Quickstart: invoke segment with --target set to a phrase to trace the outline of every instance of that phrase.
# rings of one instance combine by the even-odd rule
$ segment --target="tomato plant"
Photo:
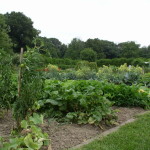
[[[21,120],[22,120],[29,116],[27,115],[33,115],[31,114],[35,111],[33,108],[34,105],[41,93],[43,88],[43,79],[41,75],[41,72],[36,71],[37,69],[43,65],[43,58],[41,54],[39,52],[39,48],[36,47],[36,48],[31,49],[27,48],[29,49],[25,52],[24,52],[22,60],[20,63],[20,80],[18,93],[18,97],[13,106],[14,113],[13,113],[15,118],[17,121],[18,128],[20,125]]]

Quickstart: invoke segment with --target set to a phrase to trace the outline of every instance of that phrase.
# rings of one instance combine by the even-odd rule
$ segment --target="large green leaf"
[[[33,138],[32,140],[32,136],[33,135],[29,134],[24,138],[24,143],[25,143],[27,147],[33,150],[37,150],[43,145],[40,143],[34,143]]]
[[[32,116],[28,119],[33,122],[35,124],[43,124],[43,115],[40,115],[36,113],[34,113],[33,116]]]
[[[28,125],[27,121],[26,120],[22,120],[24,121],[21,121],[21,127],[25,129],[27,129]]]
[[[23,142],[23,138],[17,138],[19,137],[11,139],[10,140],[9,144],[8,142],[8,147],[6,146],[7,144],[4,146],[5,148],[5,146],[9,149],[8,150],[14,149],[18,149]]]
[[[67,114],[66,117],[71,120],[75,117],[77,117],[77,114],[75,112],[71,112]]]
[[[51,99],[47,99],[46,102],[47,103],[49,103],[53,105],[59,105],[59,103],[55,100]]]
[[[90,124],[94,124],[96,120],[92,117],[91,116],[88,120],[89,125]]]
[[[32,132],[37,136],[39,137],[43,137],[43,134],[41,128],[38,127],[34,125],[32,125],[31,128]]]

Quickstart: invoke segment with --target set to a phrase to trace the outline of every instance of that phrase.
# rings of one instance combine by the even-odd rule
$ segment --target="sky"
[[[84,41],[90,38],[98,38],[104,40],[112,41],[116,43],[124,42],[129,41],[134,41],[142,46],[146,46],[150,45],[150,0],[1,0],[0,5],[0,13],[4,14],[11,11],[22,12],[28,17],[32,19],[35,28],[41,31],[40,36],[44,36],[48,38],[58,38],[61,42],[66,44],[70,43],[73,38],[78,38]]]

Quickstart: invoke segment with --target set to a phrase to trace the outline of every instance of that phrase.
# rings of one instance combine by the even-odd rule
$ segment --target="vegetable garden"
[[[75,68],[62,70],[55,65],[44,63],[44,57],[39,52],[39,48],[36,47],[32,49],[29,49],[20,56],[20,62],[18,66],[14,66],[12,57],[0,50],[0,94],[0,119],[2,119],[6,112],[5,110],[11,110],[16,123],[8,142],[4,137],[0,137],[0,145],[2,150],[28,150],[51,149],[51,143],[47,133],[44,133],[41,129],[39,124],[43,123],[44,118],[51,118],[59,122],[63,123],[90,124],[96,126],[101,126],[101,123],[108,125],[115,125],[117,120],[116,112],[111,106],[136,107],[141,107],[145,109],[150,109],[150,72],[145,73],[142,67],[129,65],[125,64],[118,67],[114,66],[109,66],[97,67],[96,63],[91,63],[84,61],[78,63]]]

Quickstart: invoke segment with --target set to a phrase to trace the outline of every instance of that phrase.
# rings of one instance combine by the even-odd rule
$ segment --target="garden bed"
[[[68,124],[60,124],[56,122],[52,121],[54,122],[45,121],[45,122],[42,126],[43,130],[49,134],[51,140],[52,146],[52,150],[61,150],[69,148],[77,145],[89,139],[94,137],[103,132],[113,127],[111,126],[102,125],[101,127],[97,127],[92,125],[86,125]],[[115,109],[119,110],[118,114],[117,112],[118,120],[117,122],[120,124],[132,118],[136,115],[145,111],[144,109],[140,108],[131,108],[119,107],[115,107]],[[14,121],[10,112],[9,111],[3,119],[0,119],[0,136],[7,137],[10,133],[10,132],[14,125]]]

